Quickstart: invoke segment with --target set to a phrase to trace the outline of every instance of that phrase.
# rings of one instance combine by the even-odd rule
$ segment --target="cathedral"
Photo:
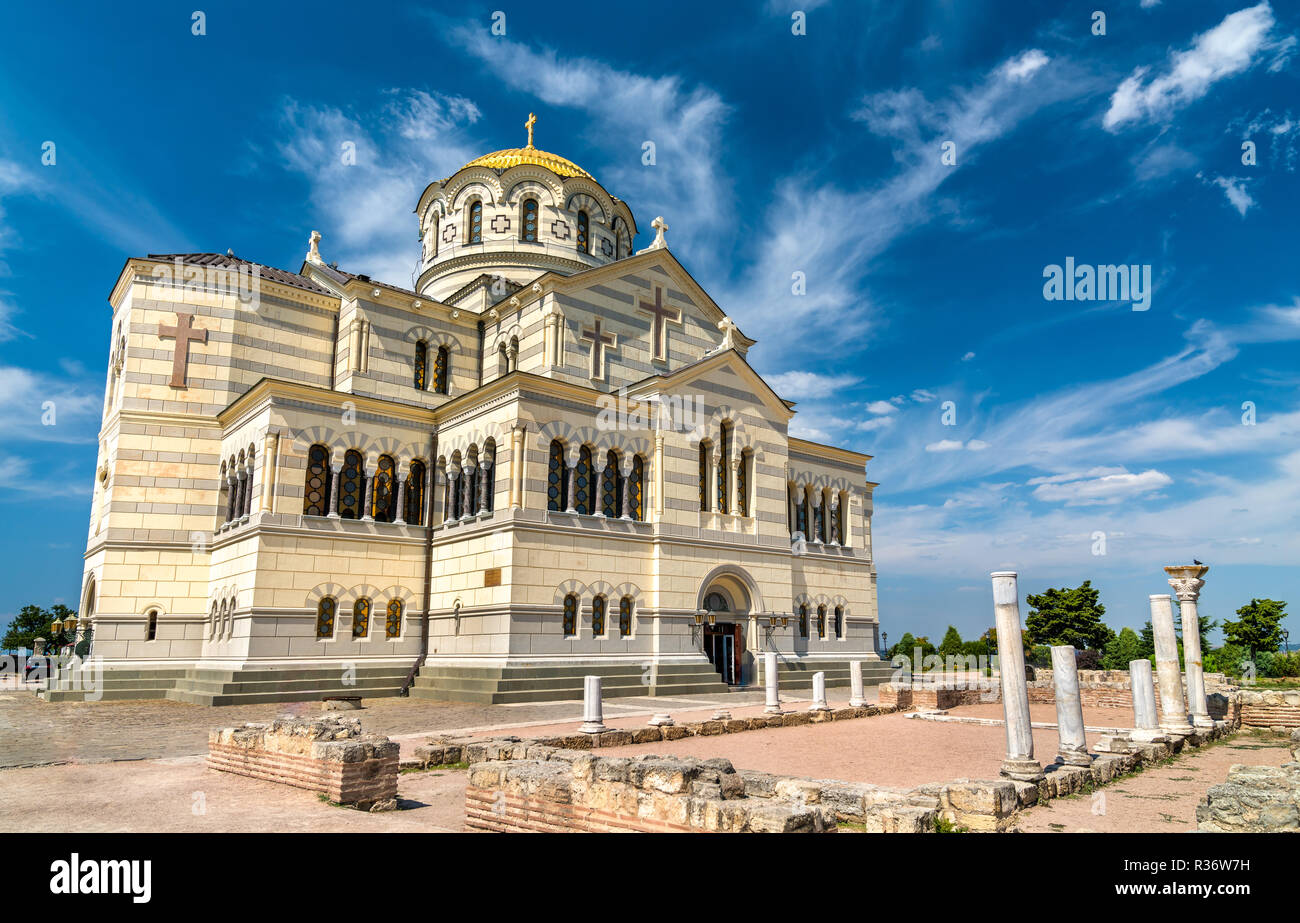
[[[746,362],[751,341],[669,250],[664,219],[655,218],[645,247],[631,209],[574,162],[534,146],[531,115],[526,146],[486,154],[425,189],[415,206],[423,255],[411,290],[327,263],[317,231],[296,273],[220,253],[153,254],[127,260],[110,294],[112,340],[80,604],[103,699],[158,698],[212,705],[312,699],[327,695],[403,695],[462,702],[517,702],[580,698],[584,675],[600,675],[607,696],[720,693],[763,683],[764,652],[777,651],[782,687],[807,687],[818,670],[834,685],[847,684],[850,661],[863,660],[868,683],[883,680],[871,535],[872,491],[863,454],[789,436],[794,410]],[[65,675],[42,694],[53,700],[92,697]]]

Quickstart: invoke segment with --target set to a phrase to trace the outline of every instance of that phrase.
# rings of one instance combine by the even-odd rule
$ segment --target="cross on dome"
[[[530,112],[529,116],[525,123],[528,134],[527,148],[531,149],[534,148],[534,126],[537,120],[535,114]]]

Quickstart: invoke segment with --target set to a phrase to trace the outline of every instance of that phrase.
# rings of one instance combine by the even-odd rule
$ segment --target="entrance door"
[[[740,661],[743,650],[743,638],[740,625],[729,622],[717,622],[715,625],[704,625],[704,650],[710,662],[728,685],[737,685],[740,681]]]

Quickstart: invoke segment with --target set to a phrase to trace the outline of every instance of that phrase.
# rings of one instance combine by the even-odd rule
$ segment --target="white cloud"
[[[1216,176],[1208,182],[1222,189],[1229,203],[1243,218],[1249,209],[1256,203],[1245,187],[1247,180],[1235,177]]]
[[[958,451],[962,449],[964,444],[959,440],[941,440],[941,441],[930,443],[925,445],[925,451],[930,452],[947,452]]]
[[[921,403],[925,403],[932,402],[937,399],[938,395],[926,389],[916,389],[911,394],[911,399],[916,402]]]
[[[830,397],[857,383],[860,379],[851,375],[826,375],[818,373],[796,370],[764,376],[769,385],[784,398],[795,400]]]
[[[962,362],[968,362],[974,359],[976,356],[975,352],[969,351],[963,355],[961,359]]]
[[[1227,15],[1217,26],[1196,36],[1190,48],[1171,54],[1167,72],[1147,80],[1151,67],[1139,67],[1123,80],[1112,96],[1109,108],[1103,118],[1103,127],[1113,132],[1125,124],[1143,120],[1162,121],[1177,110],[1204,96],[1215,83],[1246,71],[1271,50],[1285,49],[1286,41],[1270,41],[1275,21],[1271,8],[1266,2]]]
[[[890,401],[880,400],[878,401],[869,402],[866,406],[867,411],[873,414],[881,415],[894,413],[898,408]]]
[[[0,366],[0,405],[7,411],[0,415],[0,435],[9,441],[28,441],[69,443],[94,441],[102,407],[102,395],[93,392],[90,385],[40,373],[16,366]],[[46,402],[53,402],[54,425],[42,425]]]
[[[1153,468],[1139,473],[1106,470],[1083,473],[1068,474],[1029,480],[1028,485],[1037,485],[1032,495],[1045,502],[1064,501],[1066,506],[1115,503],[1168,486],[1174,480],[1169,476]]]

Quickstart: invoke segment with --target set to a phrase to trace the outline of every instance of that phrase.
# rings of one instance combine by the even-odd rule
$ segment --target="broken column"
[[[851,694],[849,703],[850,707],[859,708],[866,704],[864,688],[862,660],[852,660],[850,664]]]
[[[1004,711],[1008,753],[1002,764],[1001,775],[1020,781],[1040,781],[1045,775],[1034,755],[1019,608],[1017,577],[1016,572],[998,572],[991,574],[993,590],[1001,688]]]
[[[1206,698],[1197,606],[1200,591],[1204,584],[1203,576],[1210,569],[1205,565],[1186,565],[1182,566],[1168,566],[1163,569],[1170,576],[1169,583],[1179,599],[1187,693],[1187,706],[1191,723],[1197,728],[1210,728],[1215,724],[1209,715]]]
[[[1158,727],[1152,666],[1148,659],[1130,661],[1130,680],[1134,717],[1134,729],[1131,736],[1134,741],[1153,743],[1166,741],[1167,737],[1160,731]]]
[[[829,711],[826,697],[825,676],[825,672],[818,672],[813,675],[813,681],[812,702],[808,710],[811,711]]]
[[[1193,734],[1194,728],[1189,724],[1184,703],[1182,679],[1179,665],[1177,641],[1172,611],[1172,600],[1170,594],[1150,595],[1151,620],[1155,644],[1156,670],[1159,684],[1161,719],[1160,726],[1166,733],[1183,737]]]
[[[584,677],[584,713],[583,722],[578,731],[585,733],[600,733],[608,729],[603,723],[602,694],[602,682],[599,676],[589,675]]]
[[[1092,764],[1092,758],[1087,749],[1077,669],[1077,655],[1074,646],[1051,646],[1051,651],[1059,740],[1058,761],[1070,765],[1086,766]]]
[[[781,713],[779,694],[778,657],[776,653],[769,651],[764,654],[764,675],[766,699],[765,708],[765,713],[776,714]]]

